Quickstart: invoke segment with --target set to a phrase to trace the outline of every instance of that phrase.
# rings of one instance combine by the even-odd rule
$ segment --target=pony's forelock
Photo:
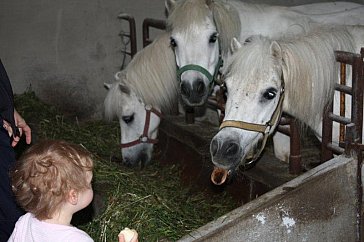
[[[203,0],[183,0],[178,1],[174,9],[167,18],[167,30],[178,29],[188,32],[189,31],[188,26],[192,26],[196,23],[203,23],[208,15],[212,14],[213,19],[219,34],[220,46],[221,50],[224,54],[228,53],[232,37],[239,37],[240,33],[241,25],[238,13],[236,9],[229,5],[228,1],[213,0],[215,1]]]

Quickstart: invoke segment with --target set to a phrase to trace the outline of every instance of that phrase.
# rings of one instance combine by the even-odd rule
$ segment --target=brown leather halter
[[[153,113],[159,117],[161,118],[162,116],[161,112],[160,112],[154,108],[150,105],[145,105],[146,115],[143,133],[139,138],[133,141],[126,143],[121,143],[120,146],[121,148],[125,148],[129,147],[142,143],[149,143],[154,144],[158,142],[158,139],[153,139],[148,137],[148,132],[149,130],[151,113]]]
[[[249,165],[251,164],[258,159],[265,146],[272,127],[275,127],[279,122],[282,113],[284,96],[285,89],[284,86],[284,81],[282,78],[282,85],[280,93],[280,97],[278,103],[274,112],[273,113],[271,118],[267,123],[263,124],[258,124],[241,121],[231,120],[224,120],[221,124],[219,130],[221,130],[226,127],[232,127],[250,131],[254,131],[264,134],[263,141],[259,150],[253,157],[250,161],[245,164],[245,165]],[[238,163],[240,164],[242,160]]]

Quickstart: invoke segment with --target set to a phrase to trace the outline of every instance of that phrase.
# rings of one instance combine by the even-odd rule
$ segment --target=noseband
[[[219,55],[219,59],[217,64],[213,75],[210,74],[208,70],[201,66],[193,64],[189,64],[177,69],[177,77],[180,83],[181,81],[181,77],[184,72],[190,70],[196,71],[201,73],[206,76],[209,81],[209,87],[211,87],[216,79],[217,76],[221,67],[223,66],[223,60],[221,56],[222,55]]]
[[[162,116],[161,112],[160,112],[154,108],[150,105],[145,105],[146,115],[143,133],[139,138],[133,141],[126,143],[121,143],[120,146],[121,148],[125,148],[129,147],[142,143],[149,143],[154,144],[158,142],[158,139],[153,139],[148,137],[148,132],[149,130],[151,113],[153,113],[157,116],[161,118]]]
[[[249,123],[249,122],[230,120],[224,120],[221,124],[219,129],[221,130],[226,127],[232,127],[250,131],[258,132],[263,134],[263,141],[259,150],[253,157],[250,161],[245,164],[245,165],[249,165],[256,161],[259,157],[265,146],[269,135],[272,128],[273,127],[277,125],[280,119],[282,113],[284,96],[285,89],[284,86],[284,82],[282,78],[282,85],[280,93],[280,97],[278,103],[275,110],[272,115],[270,120],[264,124]],[[240,160],[239,165],[241,162]]]

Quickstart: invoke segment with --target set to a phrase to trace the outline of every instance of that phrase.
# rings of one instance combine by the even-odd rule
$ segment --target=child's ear
[[[68,202],[72,204],[72,205],[76,205],[78,201],[78,192],[73,189],[71,189],[68,194]]]

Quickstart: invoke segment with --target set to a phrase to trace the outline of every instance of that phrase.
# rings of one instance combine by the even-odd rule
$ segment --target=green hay
[[[91,121],[80,122],[75,118],[67,118],[58,111],[55,107],[47,105],[40,101],[33,92],[27,92],[23,94],[15,96],[15,104],[18,110],[31,126],[35,135],[35,142],[40,139],[61,139],[82,145],[94,154],[95,166],[93,186],[96,194],[102,197],[104,205],[103,210],[94,216],[91,221],[76,226],[88,233],[96,242],[117,241],[117,235],[124,227],[135,228],[138,232],[140,241],[174,241],[203,225],[230,211],[238,206],[227,194],[223,193],[207,196],[202,193],[193,192],[191,187],[183,187],[179,178],[179,169],[178,165],[162,166],[156,160],[142,170],[127,168],[111,161],[110,156],[120,156],[120,151],[118,147],[120,130],[117,122]]]

